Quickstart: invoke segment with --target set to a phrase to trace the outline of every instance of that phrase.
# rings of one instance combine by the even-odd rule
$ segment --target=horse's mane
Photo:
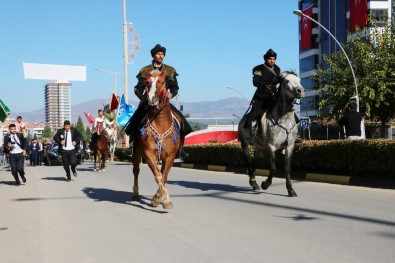
[[[283,73],[285,73],[287,75],[291,74],[297,76],[298,76],[298,75],[295,70],[288,70],[290,71],[286,70],[288,71],[283,71]]]

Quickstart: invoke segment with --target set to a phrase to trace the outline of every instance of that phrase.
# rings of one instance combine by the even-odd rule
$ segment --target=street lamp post
[[[227,88],[232,90],[236,92],[244,98],[247,104],[248,106],[249,104],[249,100],[240,92],[236,89],[230,86],[227,87]]]
[[[128,102],[128,48],[127,31],[126,12],[126,0],[123,0],[123,34],[124,54],[124,97],[127,104]]]
[[[321,24],[317,21],[309,16],[305,15],[301,10],[294,10],[293,12],[294,14],[299,16],[304,17],[314,22],[318,25],[330,35],[335,41],[338,44],[345,56],[347,61],[348,61],[352,74],[354,82],[355,88],[355,97],[357,105],[357,110],[359,113],[359,100],[358,89],[355,74],[351,63],[349,58],[347,54],[340,43],[339,42],[331,33],[328,29],[327,29]]]
[[[114,75],[114,91],[116,94],[116,86],[117,74],[121,73],[124,71],[114,72],[113,72],[106,70],[98,68],[96,68],[94,69],[100,71]]]

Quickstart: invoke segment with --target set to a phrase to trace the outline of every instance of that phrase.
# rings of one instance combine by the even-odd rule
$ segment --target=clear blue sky
[[[150,50],[155,44],[159,43],[167,48],[165,63],[177,68],[180,89],[179,102],[190,102],[213,101],[230,97],[242,97],[226,87],[231,86],[250,99],[255,89],[252,85],[252,68],[263,62],[262,56],[270,47],[278,53],[277,64],[284,70],[299,70],[298,59],[298,17],[291,12],[297,8],[297,0],[282,1],[274,0],[207,0],[193,1],[171,0],[164,1],[154,0],[127,0],[127,21],[133,23],[141,39],[141,51],[137,55],[134,64],[129,64],[129,100],[137,100],[133,91],[138,70],[151,62]],[[95,99],[108,99],[114,87],[113,75],[95,70],[96,67],[115,72],[123,70],[123,13],[122,0],[17,0],[0,2],[1,47],[0,53],[1,89],[0,98],[10,107],[11,111],[26,111],[40,109],[44,104],[44,87],[48,80],[25,80],[22,62],[50,64],[87,65],[87,82],[72,82],[72,105]],[[120,94],[124,86],[121,73],[117,81],[117,90]]]

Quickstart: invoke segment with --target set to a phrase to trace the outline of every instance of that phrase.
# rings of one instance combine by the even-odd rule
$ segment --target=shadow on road
[[[14,181],[1,181],[0,184],[10,185],[15,186],[16,184],[16,182]]]
[[[186,181],[168,181],[167,184],[182,186],[182,187],[201,190],[202,191],[211,191],[209,190],[228,192],[234,192],[250,194],[254,194],[254,192],[252,192],[250,187],[240,187],[231,185],[223,184],[204,183],[200,182]]]
[[[92,171],[93,173],[93,165],[92,167],[84,168],[78,168],[75,170],[80,171]]]
[[[41,180],[45,180],[60,181],[64,181],[62,182],[66,181],[66,177],[43,177],[45,178],[41,178]]]
[[[110,189],[98,188],[86,187],[81,191],[95,201],[106,201],[121,204],[131,205],[145,210],[157,213],[169,213],[165,211],[159,211],[153,208],[151,204],[144,200],[151,200],[141,195],[140,196],[140,200],[137,204],[136,202],[131,203],[132,192],[119,191]]]
[[[366,217],[339,213],[313,209],[302,207],[295,207],[291,205],[284,205],[271,203],[263,201],[251,200],[247,200],[235,197],[229,196],[226,194],[227,192],[257,195],[262,194],[280,196],[288,198],[288,195],[284,194],[269,193],[261,190],[256,192],[253,192],[250,187],[241,187],[223,184],[217,184],[196,182],[184,181],[169,181],[166,183],[173,185],[177,185],[188,188],[201,190],[202,191],[215,191],[215,192],[193,195],[171,195],[174,197],[189,197],[197,198],[202,196],[216,198],[234,202],[238,202],[263,206],[281,209],[285,209],[301,213],[288,218],[297,221],[312,221],[320,218],[304,215],[309,214],[322,215],[341,218],[349,220],[353,220],[371,223],[391,226],[395,226],[395,222],[383,219]]]

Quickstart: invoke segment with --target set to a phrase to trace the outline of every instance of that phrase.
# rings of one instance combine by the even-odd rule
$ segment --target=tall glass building
[[[62,127],[65,120],[71,121],[71,83],[48,83],[45,87],[45,119],[48,126],[52,129],[57,129]]]
[[[392,0],[381,1],[375,0],[299,0],[298,7],[304,12],[310,12],[312,18],[316,20],[332,33],[340,43],[347,41],[347,32],[353,32],[352,22],[361,18],[361,12],[367,14],[373,12],[376,18],[382,15],[386,10],[391,17]],[[323,60],[323,55],[328,53],[328,55],[341,50],[333,38],[315,23],[311,23],[311,28],[307,44],[305,39],[303,39],[306,25],[300,16],[299,21],[299,39],[300,43],[299,60],[301,82],[306,91],[306,95],[302,102],[300,109],[300,115],[304,117],[309,117],[313,118],[318,116],[318,108],[319,94],[313,90],[314,84],[311,79],[312,76],[319,67],[325,68],[326,66]],[[356,11],[360,14],[355,15]]]

